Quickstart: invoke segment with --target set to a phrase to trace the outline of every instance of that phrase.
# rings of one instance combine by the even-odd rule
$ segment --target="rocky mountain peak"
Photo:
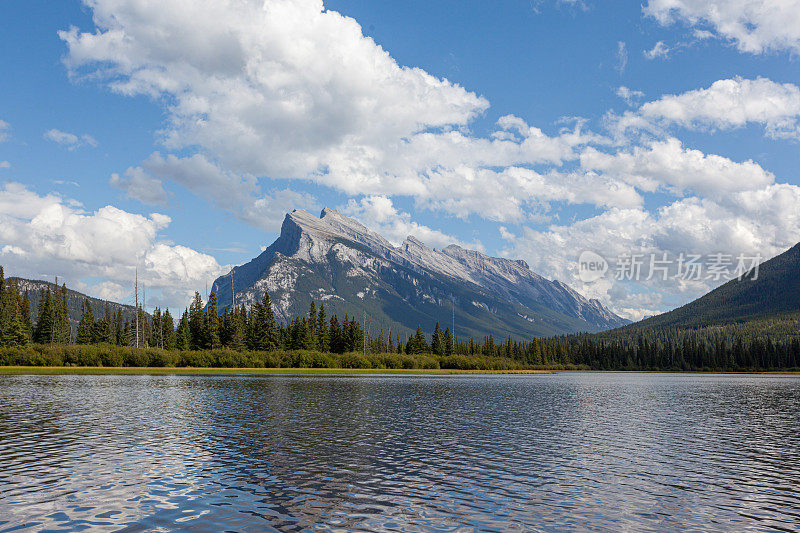
[[[480,335],[493,332],[487,325],[493,323],[498,330],[520,336],[573,331],[594,331],[623,324],[622,320],[597,302],[591,302],[564,284],[547,280],[529,269],[524,261],[494,257],[456,245],[436,250],[410,235],[398,247],[359,222],[331,208],[324,208],[318,217],[300,208],[286,215],[279,238],[260,255],[245,265],[234,268],[234,275],[220,277],[213,285],[223,310],[232,299],[231,289],[235,289],[236,303],[249,305],[262,299],[265,291],[270,293],[276,314],[282,321],[304,313],[311,300],[320,300],[343,313],[374,313],[377,308],[387,329],[402,327],[413,331],[420,322],[435,324],[442,309],[457,303],[456,313],[469,317],[469,330]]]

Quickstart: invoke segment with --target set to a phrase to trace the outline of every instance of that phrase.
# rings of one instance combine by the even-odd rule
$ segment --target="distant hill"
[[[715,289],[698,299],[672,311],[643,320],[621,329],[644,329],[668,327],[679,328],[695,328],[736,323],[765,318],[774,315],[788,315],[800,311],[800,243],[785,252],[761,264],[755,280],[750,276],[732,280]]]
[[[628,323],[604,307],[599,301],[587,299],[562,282],[549,280],[531,271],[524,261],[493,257],[454,245],[434,250],[411,236],[398,246],[335,210],[326,208],[319,217],[298,209],[286,216],[278,239],[261,254],[248,263],[233,269],[233,274],[220,277],[212,284],[222,311],[232,304],[231,283],[235,283],[237,304],[251,305],[269,292],[276,316],[282,322],[306,314],[312,300],[324,303],[328,314],[351,315],[362,321],[366,314],[367,328],[374,332],[382,330],[407,335],[419,326],[431,333],[437,321],[444,328],[451,324],[455,312],[456,334],[461,338],[485,336],[527,338],[582,331],[600,331]]]
[[[84,299],[89,299],[95,319],[104,317],[107,304],[112,314],[122,310],[123,319],[135,320],[135,307],[92,297],[71,289],[67,288],[67,300],[70,323],[74,333],[82,315],[82,306]],[[51,291],[61,290],[60,286],[50,282],[41,280],[31,280],[12,276],[9,281],[17,284],[22,295],[28,289],[31,306],[32,324],[37,321],[39,306],[43,292],[49,287]]]

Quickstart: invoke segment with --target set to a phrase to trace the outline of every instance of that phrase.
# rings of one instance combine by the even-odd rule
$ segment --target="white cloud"
[[[653,48],[649,50],[645,50],[643,53],[646,58],[652,60],[658,58],[667,58],[671,50],[663,41],[658,41]]]
[[[0,118],[0,143],[7,141],[10,137],[10,125],[6,122]]]
[[[617,63],[615,68],[621,76],[624,71],[627,65],[628,59],[628,55],[626,43],[622,41],[618,41],[617,46],[617,51],[616,55]]]
[[[621,131],[628,129],[652,129],[673,124],[692,129],[727,129],[743,127],[750,123],[763,124],[768,135],[774,138],[800,138],[800,87],[789,83],[777,83],[765,78],[748,79],[738,78],[717,80],[707,88],[697,89],[674,95],[666,95],[657,100],[645,103],[637,111],[628,111],[621,117],[617,117],[616,128]]]
[[[597,171],[630,184],[643,191],[652,192],[665,190],[679,196],[689,191],[708,197],[716,198],[740,191],[760,189],[774,182],[774,175],[750,160],[739,163],[723,157],[683,147],[677,138],[669,138],[663,141],[651,141],[644,146],[638,146],[628,151],[621,151],[611,154],[601,152],[592,147],[587,147],[581,155],[580,162],[584,169]]]
[[[287,189],[274,189],[267,193],[263,193],[256,179],[250,174],[239,175],[221,168],[201,154],[181,158],[170,154],[165,156],[156,152],[143,162],[143,166],[151,173],[179,184],[218,207],[228,211],[241,220],[266,231],[275,231],[279,228],[285,214],[295,209],[317,209],[318,205],[314,197],[306,193],[297,192]]]
[[[652,308],[635,310],[635,295],[643,291],[657,291],[672,299],[672,306],[683,304],[705,293],[716,284],[711,280],[689,281],[656,279],[645,281],[635,291],[626,291],[623,283],[613,279],[618,258],[634,253],[657,254],[668,253],[674,260],[680,253],[708,255],[720,252],[731,254],[760,255],[765,258],[774,256],[800,241],[800,187],[786,184],[772,184],[757,190],[733,193],[715,200],[693,197],[681,199],[652,213],[640,208],[630,209],[613,208],[596,216],[565,225],[553,225],[543,232],[525,227],[521,235],[504,234],[509,246],[504,255],[524,258],[534,271],[566,281],[588,296],[598,298],[617,312],[631,318],[652,313]],[[590,284],[584,284],[577,275],[576,260],[582,250],[593,250],[609,260],[612,276]],[[648,270],[645,264],[642,271],[645,275]]]
[[[98,33],[61,32],[70,50],[66,60],[73,74],[96,74],[121,94],[167,95],[169,119],[161,136],[166,148],[193,148],[200,153],[184,157],[155,154],[140,166],[158,178],[171,179],[239,216],[239,205],[259,196],[258,177],[310,179],[353,195],[406,194],[433,206],[440,191],[431,177],[459,173],[462,166],[477,172],[484,168],[557,164],[577,158],[576,148],[590,142],[604,142],[597,136],[583,131],[581,122],[552,136],[514,116],[500,117],[497,130],[488,138],[475,137],[466,129],[470,121],[488,107],[486,100],[446,80],[436,78],[419,69],[399,66],[384,50],[362,34],[358,23],[333,11],[324,11],[319,0],[284,0],[200,3],[177,0],[158,5],[140,0],[99,0],[91,2]],[[458,197],[452,209],[480,204],[481,197],[470,196],[481,188],[455,188],[447,197]],[[500,201],[493,217],[506,217]],[[503,202],[517,201],[509,194]]]
[[[0,261],[8,270],[24,276],[42,277],[56,275],[68,281],[77,283],[84,277],[100,278],[130,288],[137,265],[141,281],[149,287],[160,290],[167,304],[182,306],[195,289],[201,289],[203,284],[225,270],[214,258],[186,247],[169,244],[159,234],[172,222],[168,216],[156,213],[146,216],[130,213],[108,205],[88,214],[77,204],[51,194],[40,196],[19,183],[7,183],[0,191]]]
[[[44,133],[43,137],[60,145],[65,147],[70,151],[84,146],[97,147],[99,143],[90,135],[86,134],[78,135],[56,129],[50,129]]]
[[[10,168],[11,166],[10,162],[9,162],[5,160],[0,160],[0,169],[5,168]]]
[[[125,191],[127,197],[135,199],[146,204],[155,205],[166,205],[168,197],[161,181],[153,177],[140,167],[129,167],[122,176],[116,173],[112,174],[108,184]]]
[[[621,86],[616,90],[616,95],[624,100],[627,104],[632,105],[634,101],[639,99],[643,97],[644,95],[643,91],[633,90],[625,86]]]
[[[126,285],[122,285],[118,283],[108,281],[104,281],[88,288],[87,291],[90,295],[109,301],[120,302],[124,300],[130,292],[130,287]]]
[[[661,25],[668,25],[680,21],[688,24],[704,32],[711,30],[717,35],[734,43],[739,51],[756,54],[772,51],[789,51],[793,53],[800,52],[800,1],[796,0],[650,0],[644,8],[644,14],[655,18]]]
[[[341,212],[356,218],[369,228],[377,232],[395,245],[399,245],[409,236],[413,236],[431,247],[443,248],[451,244],[456,244],[474,249],[483,250],[483,246],[479,242],[475,242],[466,244],[454,237],[411,220],[410,214],[398,211],[390,198],[383,196],[369,196],[356,201],[351,199]]]
[[[112,88],[124,94],[168,95],[173,99],[163,140],[168,148],[200,146],[214,153],[225,166],[236,171],[276,177],[305,177],[323,173],[340,156],[367,158],[383,145],[428,129],[464,124],[488,107],[486,100],[446,80],[436,78],[417,68],[401,67],[351,19],[324,9],[321,0],[298,0],[197,2],[188,0],[157,3],[141,0],[93,0],[90,4],[98,33],[80,33],[76,28],[59,33],[70,49],[65,61],[75,74],[83,68],[106,74]]]

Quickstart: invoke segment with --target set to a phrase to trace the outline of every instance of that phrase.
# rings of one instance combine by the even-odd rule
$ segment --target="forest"
[[[88,300],[84,301],[78,328],[71,327],[66,301],[66,287],[43,291],[34,321],[28,292],[20,292],[13,282],[6,282],[0,266],[0,365],[175,366],[235,366],[365,368],[561,369],[723,371],[762,371],[796,369],[800,364],[800,313],[770,316],[737,323],[693,328],[662,327],[638,329],[635,325],[595,334],[582,334],[523,340],[508,338],[459,339],[438,324],[430,336],[420,329],[404,338],[392,332],[366,332],[356,317],[327,315],[323,304],[311,303],[308,313],[285,324],[276,321],[268,294],[250,309],[240,306],[220,314],[213,291],[205,303],[198,292],[176,322],[168,309],[157,308],[149,315],[140,306],[132,319],[107,307],[103,316],[95,317]]]

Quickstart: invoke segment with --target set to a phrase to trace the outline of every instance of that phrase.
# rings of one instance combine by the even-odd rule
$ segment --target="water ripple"
[[[727,376],[620,374],[563,374],[526,376],[397,377],[393,376],[246,376],[0,376],[0,532],[35,530],[70,531],[93,529],[132,531],[187,529],[206,531],[432,531],[498,530],[509,531],[721,531],[800,530],[800,378],[773,376]]]

